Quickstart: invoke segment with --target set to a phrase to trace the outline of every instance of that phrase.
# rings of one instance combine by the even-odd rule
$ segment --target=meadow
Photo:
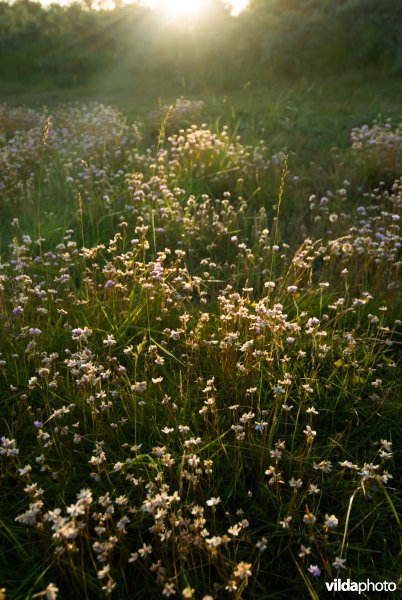
[[[391,582],[401,590],[400,567],[400,409],[402,140],[401,79],[367,71],[294,80],[275,78],[269,86],[254,79],[226,89],[160,90],[155,80],[138,89],[84,86],[67,90],[2,93],[0,109],[0,400],[1,404],[0,451],[0,600],[101,598],[268,599],[326,597],[325,582],[340,580]],[[386,597],[380,590],[364,597]]]

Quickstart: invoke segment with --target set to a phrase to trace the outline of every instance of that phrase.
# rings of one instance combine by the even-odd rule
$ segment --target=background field
[[[227,90],[201,89],[195,93],[185,94],[186,99],[204,101],[203,119],[213,130],[227,124],[232,132],[237,130],[245,144],[255,144],[262,138],[272,154],[282,151],[289,155],[289,167],[301,178],[297,190],[292,189],[291,203],[284,207],[292,214],[299,213],[299,202],[303,207],[310,193],[322,193],[346,179],[351,179],[362,184],[375,183],[376,172],[370,175],[364,170],[357,171],[352,157],[350,133],[352,128],[389,118],[397,122],[401,113],[402,79],[392,74],[386,75],[373,69],[362,72],[356,71],[325,77],[292,80],[274,77],[264,85],[260,81],[233,83]],[[109,105],[122,112],[128,122],[145,121],[150,112],[172,105],[181,95],[180,90],[165,92],[158,82],[145,79],[131,86],[129,82],[120,82],[119,89],[112,91],[105,89],[106,85],[39,92],[35,89],[17,95],[13,93],[0,95],[0,100],[12,106],[24,105],[31,108],[40,109],[45,106],[49,114],[65,103],[94,101]],[[52,199],[52,211],[56,213],[55,222],[50,224],[50,229],[63,218],[64,211],[70,211],[68,206],[57,207]],[[145,131],[144,146],[157,143],[158,130]],[[27,231],[32,231],[32,221],[28,213],[20,215]],[[0,235],[6,236],[4,228]]]
[[[300,0],[254,1],[240,18],[230,17],[219,2],[197,26],[161,25],[160,18],[143,8],[118,6],[113,10],[92,10],[89,4],[44,10],[40,5],[24,0],[0,7],[0,600],[132,598],[245,599],[326,598],[325,583],[336,578],[401,584],[400,407],[402,142],[402,6],[392,0]],[[366,597],[383,598],[380,590]]]

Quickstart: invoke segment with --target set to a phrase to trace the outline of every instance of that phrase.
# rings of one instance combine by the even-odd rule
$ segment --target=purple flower
[[[84,328],[76,328],[72,329],[71,333],[72,335],[72,339],[77,340],[87,340],[87,337],[91,335],[92,334],[92,330],[86,327]]]
[[[29,330],[29,334],[32,335],[39,335],[43,332],[40,329],[36,328],[30,328]]]
[[[321,571],[319,567],[316,565],[310,565],[310,566],[308,569],[309,573],[314,577],[318,577],[321,575]]]

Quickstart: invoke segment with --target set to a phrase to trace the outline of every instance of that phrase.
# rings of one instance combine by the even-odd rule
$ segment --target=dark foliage
[[[112,10],[94,10],[89,2],[75,3],[65,8],[55,4],[45,8],[29,0],[19,0],[14,3],[0,2],[0,75],[1,79],[64,86],[74,86],[107,76],[125,80],[140,81],[146,76],[177,88],[182,85],[189,90],[199,85],[220,82],[224,86],[239,78],[264,80],[277,75],[291,76],[332,73],[375,66],[391,73],[402,73],[402,3],[391,0],[256,0],[238,17],[231,17],[220,0],[211,1],[211,8],[194,23],[170,22],[158,12],[136,4],[125,6],[119,4]]]

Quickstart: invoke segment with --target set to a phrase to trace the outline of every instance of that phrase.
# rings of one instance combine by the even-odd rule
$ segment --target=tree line
[[[201,84],[215,84],[218,80],[224,86],[236,80],[254,79],[264,81],[277,76],[292,77],[374,67],[402,75],[402,3],[394,0],[252,0],[246,10],[238,16],[232,16],[222,0],[210,0],[210,7],[194,21],[171,21],[158,10],[152,10],[141,4],[123,4],[117,0],[113,8],[106,8],[100,0],[95,6],[91,0],[85,0],[65,6],[54,4],[45,7],[31,0],[18,0],[14,2],[0,2],[0,78],[4,81],[22,81],[26,84],[42,82],[66,86],[76,86],[107,77],[140,83],[144,78],[190,89]]]

